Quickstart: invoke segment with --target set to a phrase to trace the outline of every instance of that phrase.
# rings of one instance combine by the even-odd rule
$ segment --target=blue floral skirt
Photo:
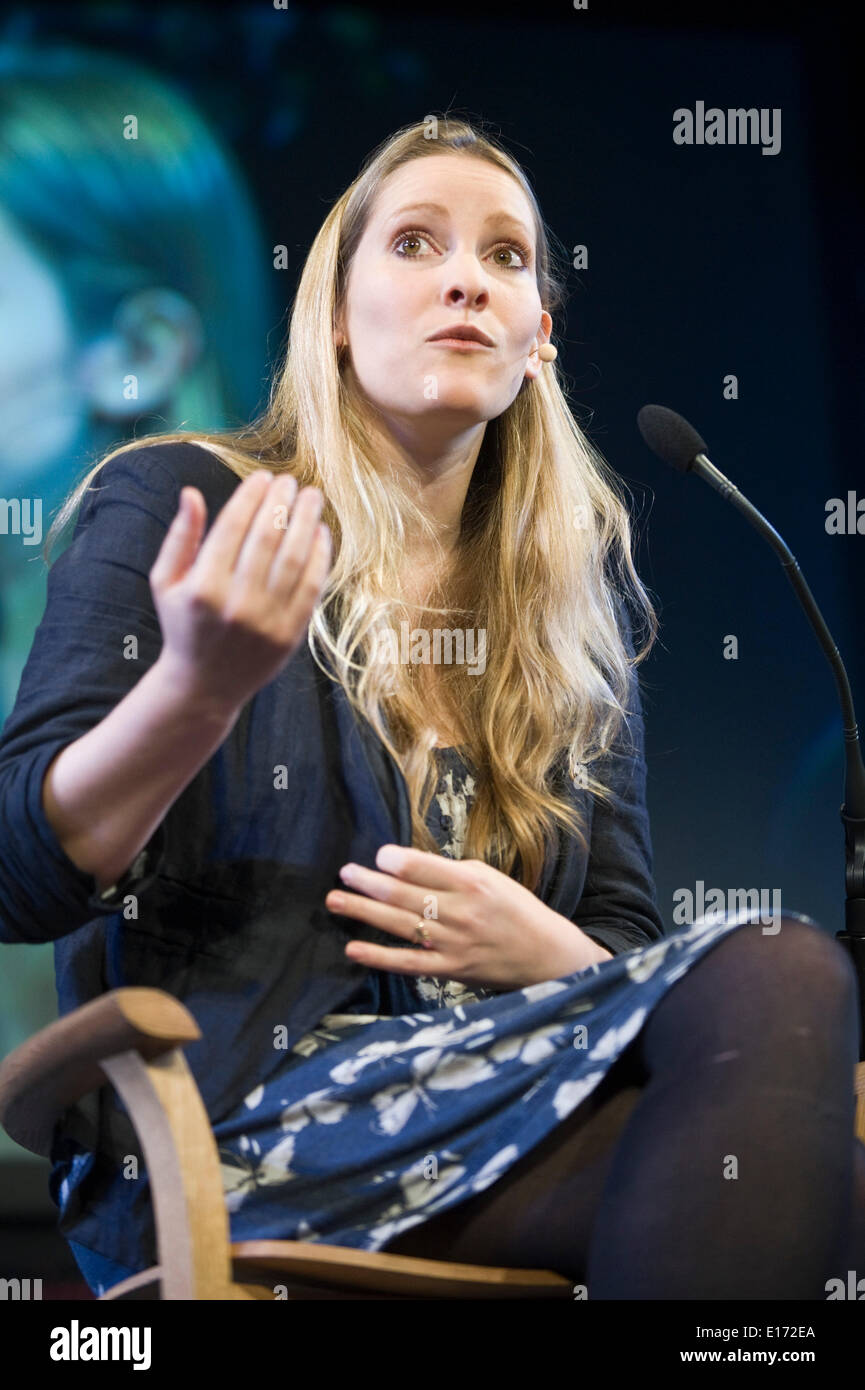
[[[758,926],[753,911],[704,917],[682,931],[561,978],[466,1003],[392,1017],[329,1013],[286,1054],[284,1064],[215,1127],[232,1241],[288,1238],[376,1251],[399,1234],[484,1190],[542,1140],[592,1092],[639,1031],[663,995],[713,946],[740,925]],[[812,921],[801,914],[785,911],[785,916]]]

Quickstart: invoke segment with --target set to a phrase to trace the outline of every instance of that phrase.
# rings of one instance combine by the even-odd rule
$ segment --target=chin
[[[444,382],[440,379],[438,385],[438,397],[423,402],[431,411],[454,410],[473,414],[478,419],[489,419],[497,408],[497,402],[490,398],[489,393],[471,386],[467,383],[452,383]]]
[[[435,409],[425,411],[422,418],[432,422],[450,425],[456,430],[463,430],[478,425],[487,423],[493,416],[488,409],[479,403],[462,401],[444,402],[440,400],[435,403]]]

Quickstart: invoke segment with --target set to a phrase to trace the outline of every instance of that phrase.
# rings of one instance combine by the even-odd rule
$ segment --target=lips
[[[492,339],[485,333],[474,325],[460,324],[453,324],[442,328],[428,338],[429,342],[453,339],[462,341],[475,342],[487,347],[493,346]]]

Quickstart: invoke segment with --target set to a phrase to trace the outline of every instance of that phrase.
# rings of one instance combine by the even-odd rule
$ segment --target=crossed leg
[[[853,1069],[858,1057],[858,994],[854,969],[842,947],[823,930],[794,919],[783,919],[778,934],[765,935],[753,924],[726,935],[671,988],[594,1093],[485,1191],[401,1234],[386,1246],[387,1251],[475,1263],[554,1269],[587,1286],[590,1299],[824,1299],[826,1281],[854,1269],[865,1278],[865,1146],[853,1137]]]

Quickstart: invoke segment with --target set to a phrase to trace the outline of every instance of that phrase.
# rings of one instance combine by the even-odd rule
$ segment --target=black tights
[[[669,989],[636,1037],[589,1098],[485,1191],[401,1234],[385,1247],[387,1251],[469,1263],[553,1269],[586,1286],[589,1299],[825,1299],[827,1279],[865,1276],[865,1146],[854,1137],[853,1069],[858,1059],[858,999],[854,969],[842,946],[817,926],[784,918],[776,935],[764,934],[758,924],[744,925],[722,938]]]

